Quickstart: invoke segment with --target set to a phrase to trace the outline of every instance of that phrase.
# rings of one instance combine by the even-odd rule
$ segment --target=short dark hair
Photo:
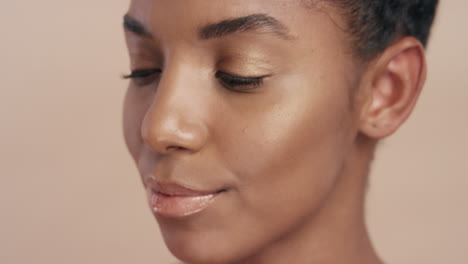
[[[396,40],[406,36],[412,36],[416,38],[426,47],[430,32],[439,0],[326,0],[342,11],[348,25],[348,30],[354,40],[357,56],[365,60],[372,58],[379,54],[389,45]]]

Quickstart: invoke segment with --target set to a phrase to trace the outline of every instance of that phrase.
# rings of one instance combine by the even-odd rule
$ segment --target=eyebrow
[[[220,38],[231,34],[249,31],[256,31],[265,30],[265,33],[271,33],[283,39],[291,39],[292,37],[289,33],[289,31],[286,26],[279,21],[273,17],[263,14],[254,14],[246,16],[232,19],[224,20],[218,23],[205,25],[199,32],[199,37],[202,39]]]
[[[216,23],[204,25],[199,31],[198,35],[200,39],[205,40],[215,38],[221,38],[231,34],[252,31],[258,31],[272,34],[282,39],[288,40],[293,38],[289,33],[289,31],[287,27],[275,18],[264,14],[253,14],[247,16],[224,20]],[[146,28],[144,24],[129,15],[125,15],[123,24],[125,30],[132,32],[143,37],[152,38],[150,31]]]

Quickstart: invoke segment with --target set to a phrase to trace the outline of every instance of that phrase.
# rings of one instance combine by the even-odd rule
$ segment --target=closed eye
[[[134,82],[136,86],[145,86],[150,84],[157,80],[161,73],[161,69],[141,69],[139,70],[132,70],[131,74],[123,76],[124,79],[132,79]]]
[[[218,71],[215,76],[221,83],[226,89],[231,90],[238,92],[249,92],[263,84],[263,79],[269,76],[246,77],[229,74],[224,72]],[[122,76],[125,79],[132,79],[136,80],[138,85],[142,86],[151,83],[154,79],[153,77],[157,76],[162,73],[161,69],[139,69],[137,70],[132,70],[131,74]]]
[[[161,70],[159,69],[143,69],[139,70],[134,70],[128,75],[124,75],[123,78],[126,79],[132,79],[145,78],[157,73],[161,73]]]
[[[219,79],[221,83],[226,89],[235,91],[240,92],[248,92],[262,85],[263,83],[263,79],[268,76],[249,77],[245,77],[239,76],[234,75],[219,71],[215,75],[217,79]]]

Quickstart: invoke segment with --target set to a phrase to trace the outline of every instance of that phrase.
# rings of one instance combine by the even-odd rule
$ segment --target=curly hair
[[[330,3],[341,11],[345,18],[347,23],[347,29],[353,38],[355,50],[360,58],[365,59],[370,59],[381,53],[385,48],[393,42],[405,36],[412,36],[416,38],[426,47],[438,4],[438,0],[326,0],[324,1]]]

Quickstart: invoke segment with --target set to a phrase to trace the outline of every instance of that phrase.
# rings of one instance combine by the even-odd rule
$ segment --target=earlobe
[[[369,83],[365,84],[368,89],[365,103],[361,113],[361,117],[360,132],[370,138],[379,139],[386,137],[392,134],[401,126],[411,113],[418,98],[425,80],[426,74],[426,67],[424,49],[419,41],[412,37],[406,37],[388,47],[368,71],[369,75],[368,82]]]

